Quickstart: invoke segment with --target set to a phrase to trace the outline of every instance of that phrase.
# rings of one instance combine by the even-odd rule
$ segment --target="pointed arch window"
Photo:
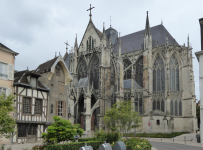
[[[92,50],[94,47],[94,41],[92,37],[90,36],[87,41],[86,44],[86,49],[88,50]]]
[[[136,69],[135,67],[136,70],[135,75],[135,79],[138,84],[142,87],[143,87],[143,57],[140,57],[137,62],[136,65]]]
[[[165,100],[164,96],[165,92],[165,72],[164,63],[161,57],[160,58],[159,54],[155,60],[153,67],[153,96],[152,95],[153,99],[153,104],[152,109],[155,110],[157,109],[163,112],[165,111]]]
[[[156,59],[154,63],[153,70],[153,91],[164,91],[165,89],[165,74],[164,65],[163,61],[159,55],[158,56]]]
[[[128,69],[128,70],[124,72],[124,80],[131,79],[131,68]],[[123,61],[124,65],[124,69],[126,69],[130,64],[131,66],[131,64],[130,60],[126,59]]]
[[[169,75],[170,81],[169,79],[170,85],[170,91],[179,91],[179,67],[178,62],[174,55],[175,54],[173,54],[170,59],[169,66]]]
[[[97,56],[93,56],[91,63],[90,78],[90,84],[94,83],[93,84],[94,88],[97,89],[99,88],[99,60]]]
[[[88,77],[87,76],[87,66],[85,60],[83,59],[80,63],[78,69],[78,81],[82,78]]]

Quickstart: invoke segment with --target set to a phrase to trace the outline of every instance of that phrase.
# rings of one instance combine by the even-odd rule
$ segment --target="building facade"
[[[14,115],[17,124],[16,129],[17,127],[18,134],[13,136],[12,143],[34,143],[41,140],[41,133],[46,132],[47,127],[54,122],[53,117],[55,116],[59,116],[64,119],[68,119],[67,102],[68,98],[67,97],[67,87],[68,83],[72,80],[72,78],[65,64],[61,55],[39,65],[36,69],[31,71],[27,70],[21,71],[15,73],[15,78],[13,86],[17,95],[15,102],[16,109],[16,113]]]
[[[12,50],[1,43],[0,44],[0,96],[3,91],[7,96],[13,92],[13,78],[14,74],[15,56],[16,56],[19,54],[13,51]],[[4,138],[1,138],[0,144],[6,144],[10,143],[10,140],[3,137]],[[11,112],[10,114],[12,117],[13,113],[13,112]]]
[[[34,143],[40,140],[41,140],[41,133],[44,132],[47,124],[48,116],[47,117],[48,111],[49,89],[43,85],[42,84],[39,80],[40,74],[39,74],[34,71],[24,70],[25,71],[20,71],[15,73],[14,76],[15,78],[13,86],[14,86],[14,90],[16,94],[17,95],[15,100],[14,103],[16,109],[16,113],[14,113],[14,117],[16,120],[17,127],[16,125],[15,129],[16,127],[18,133],[17,134],[13,136],[12,143]]]
[[[199,62],[199,79],[200,95],[200,135],[201,143],[203,143],[203,18],[201,18],[200,20],[199,18],[200,28],[201,44],[201,51],[195,53],[197,58]]]
[[[65,53],[64,60],[68,67],[73,78],[73,82],[69,83],[68,96],[68,110],[72,114],[71,122],[80,123],[86,134],[96,128],[106,128],[102,119],[106,111],[106,107],[111,108],[116,101],[131,100],[133,101],[134,110],[139,112],[142,117],[142,126],[138,130],[141,132],[149,132],[148,125],[150,122],[150,132],[181,132],[183,131],[194,132],[197,128],[196,110],[193,67],[191,48],[189,44],[189,36],[187,46],[178,44],[175,40],[162,24],[150,28],[148,14],[147,16],[145,29],[128,35],[122,36],[114,29],[110,26],[106,31],[103,26],[103,32],[99,31],[95,26],[92,20],[92,16],[90,13],[90,19],[81,41],[78,45],[76,36],[74,48],[71,53]]]

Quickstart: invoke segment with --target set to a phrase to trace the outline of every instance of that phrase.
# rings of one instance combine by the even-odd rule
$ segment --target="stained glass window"
[[[156,108],[156,101],[154,99],[153,104],[153,110],[157,109]]]
[[[179,101],[179,116],[182,116],[182,101]]]
[[[175,116],[177,116],[178,115],[178,111],[177,100],[175,102]]]
[[[139,98],[139,111],[141,115],[143,113],[142,106],[143,108],[142,98]]]
[[[164,104],[164,100],[162,100],[161,103],[161,111],[164,112],[165,111],[164,107],[165,108]]]
[[[142,87],[143,87],[143,57],[140,57],[136,63],[136,68],[135,79],[138,84]]]
[[[124,72],[124,80],[129,79],[131,79],[131,68],[128,69],[128,70]],[[128,60],[126,59],[123,61],[124,65],[124,69],[126,69],[130,64],[131,66],[131,62]]]
[[[157,104],[157,109],[160,110],[160,101],[158,99]]]
[[[173,101],[171,99],[171,115],[173,115]]]
[[[93,85],[95,89],[98,89],[99,87],[99,81],[98,83],[99,79],[99,60],[97,56],[94,56],[91,62],[90,78],[90,80],[91,85],[93,81]]]
[[[164,65],[163,61],[159,55],[158,55],[154,63],[153,70],[153,91],[161,91],[165,90],[165,74]]]
[[[80,78],[84,78],[87,77],[87,68],[85,60],[83,59],[80,63],[78,69],[78,80],[79,82]]]
[[[169,68],[169,73],[170,81],[169,79],[170,83],[170,90],[173,91],[179,91],[179,66],[177,60],[173,54],[170,59],[169,67],[170,69]]]

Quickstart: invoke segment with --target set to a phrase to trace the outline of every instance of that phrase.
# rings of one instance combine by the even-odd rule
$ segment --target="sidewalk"
[[[174,138],[174,142],[173,142],[173,138],[162,138],[162,140],[161,142],[161,138],[149,138],[151,139],[147,138],[143,138],[148,140],[151,141],[158,142],[174,143],[187,145],[199,147],[202,147],[203,149],[203,143],[197,143],[196,137],[196,133],[191,133],[189,134],[185,134],[175,137]],[[185,143],[185,136],[186,138],[186,144]]]

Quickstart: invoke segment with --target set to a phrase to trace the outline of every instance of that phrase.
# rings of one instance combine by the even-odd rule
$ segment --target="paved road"
[[[151,143],[153,147],[157,148],[159,150],[203,150],[203,147],[198,147],[181,144],[171,143],[158,142],[154,142],[150,141],[150,143]]]

